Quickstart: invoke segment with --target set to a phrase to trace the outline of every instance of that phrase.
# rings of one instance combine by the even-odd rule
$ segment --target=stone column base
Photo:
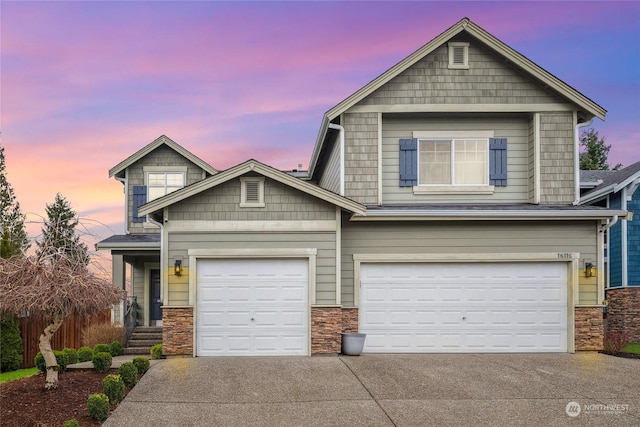
[[[599,351],[603,349],[604,332],[603,315],[602,307],[575,307],[575,351],[582,351],[588,350],[595,351]]]
[[[324,307],[311,307],[311,354],[335,354],[340,353],[341,349],[342,332],[358,332],[358,308]]]
[[[194,324],[193,307],[163,307],[163,354],[166,356],[193,356],[193,342]]]
[[[606,297],[608,304],[607,327],[607,331],[622,331],[626,334],[630,342],[640,342],[640,287],[622,287],[618,288],[611,288],[606,291]]]

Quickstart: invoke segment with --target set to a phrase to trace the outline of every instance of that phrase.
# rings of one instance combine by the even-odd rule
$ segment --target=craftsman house
[[[123,286],[125,265],[131,266],[133,289],[138,297],[141,325],[162,324],[164,351],[166,355],[303,355],[340,352],[341,331],[366,332],[365,352],[565,352],[602,348],[603,271],[584,267],[602,262],[602,231],[614,217],[625,218],[625,209],[579,205],[578,134],[581,125],[607,112],[599,105],[464,18],[324,114],[306,174],[282,172],[253,159],[219,172],[163,135],[109,171],[124,184],[128,234],[103,240],[98,247],[112,252],[115,285]]]

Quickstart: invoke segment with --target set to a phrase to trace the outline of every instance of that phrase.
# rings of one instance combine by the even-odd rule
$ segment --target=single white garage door
[[[367,334],[364,351],[393,353],[464,352],[567,352],[567,265],[562,263],[382,263],[380,264],[361,264],[360,331]]]
[[[212,260],[197,260],[197,294],[196,355],[203,356],[233,355],[242,356],[265,355],[308,355],[308,259],[216,259]]]

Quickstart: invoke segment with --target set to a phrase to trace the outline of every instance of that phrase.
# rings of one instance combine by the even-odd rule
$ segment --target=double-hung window
[[[439,131],[428,132],[415,131],[412,138],[399,140],[399,187],[412,187],[414,194],[446,194],[450,193],[493,194],[495,187],[507,187],[507,138],[495,138],[492,131],[461,131],[452,133]]]
[[[133,223],[144,223],[145,227],[155,226],[148,222],[146,216],[142,216],[138,215],[138,207],[144,204],[180,189],[185,186],[187,168],[179,166],[145,166],[143,169],[145,185],[134,185],[132,189],[133,194],[132,219]]]
[[[436,139],[419,139],[419,185],[455,185],[488,185],[488,139],[479,139],[463,138],[459,139],[447,138],[440,138]]]
[[[149,172],[147,175],[147,179],[148,201],[151,201],[184,187],[184,172]]]

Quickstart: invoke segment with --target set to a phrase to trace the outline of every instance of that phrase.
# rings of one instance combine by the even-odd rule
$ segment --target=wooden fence
[[[95,323],[111,322],[111,310],[107,310],[102,313],[89,317],[85,317],[74,315],[67,319],[63,323],[53,336],[51,342],[53,350],[61,350],[68,347],[77,349],[82,346],[82,331],[88,326]],[[39,338],[49,322],[38,320],[32,320],[29,318],[20,318],[20,331],[23,342],[23,368],[34,367],[34,359],[39,350]]]

